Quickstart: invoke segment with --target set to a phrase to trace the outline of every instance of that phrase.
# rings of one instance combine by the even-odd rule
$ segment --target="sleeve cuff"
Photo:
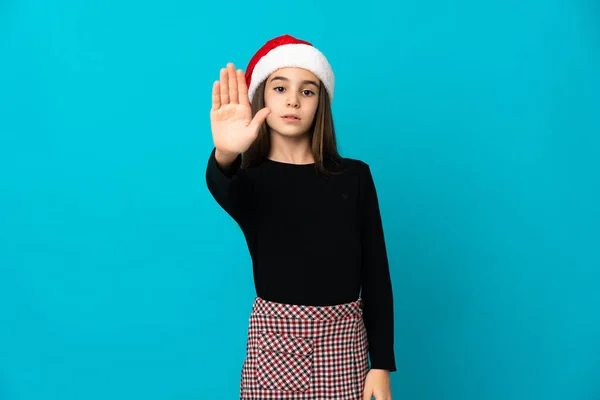
[[[214,181],[222,183],[229,183],[237,173],[241,167],[242,162],[242,158],[241,153],[228,167],[224,168],[217,163],[215,154],[216,152],[216,148],[213,148],[209,158],[208,169],[208,174]]]
[[[370,369],[379,369],[388,370],[389,372],[393,372],[397,371],[395,360],[395,357],[393,351],[391,351],[389,357],[381,358],[376,358],[374,361],[372,356],[371,359],[371,364]]]

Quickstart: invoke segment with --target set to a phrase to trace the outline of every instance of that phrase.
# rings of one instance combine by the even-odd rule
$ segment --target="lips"
[[[287,119],[291,119],[300,120],[300,119],[297,115],[293,114],[286,114],[281,118]]]

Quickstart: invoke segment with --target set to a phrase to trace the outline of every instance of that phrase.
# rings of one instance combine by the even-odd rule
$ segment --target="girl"
[[[267,41],[251,59],[245,73],[230,63],[220,71],[220,81],[214,81],[210,116],[214,147],[209,158],[206,171],[207,186],[215,200],[238,224],[244,233],[253,263],[254,284],[257,292],[250,315],[245,359],[241,369],[240,399],[288,399],[391,400],[390,372],[396,371],[393,343],[393,296],[378,200],[369,165],[359,160],[341,157],[338,153],[330,105],[334,94],[334,74],[325,56],[308,42],[284,35]]]

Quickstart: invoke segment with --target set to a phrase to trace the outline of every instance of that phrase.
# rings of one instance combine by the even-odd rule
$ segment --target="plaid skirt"
[[[326,306],[295,305],[273,302],[255,297],[249,322],[246,356],[242,368],[240,390],[240,400],[290,400],[294,399],[311,400],[335,399],[340,400],[363,400],[364,380],[369,369],[368,356],[368,344],[365,326],[362,316],[363,302],[361,298],[349,303]]]

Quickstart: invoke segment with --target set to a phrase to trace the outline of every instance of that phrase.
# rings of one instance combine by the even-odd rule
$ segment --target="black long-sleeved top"
[[[216,201],[240,226],[246,239],[252,260],[254,281],[257,295],[264,299],[280,303],[312,305],[333,305],[355,301],[360,294],[364,303],[363,316],[367,333],[371,368],[396,371],[394,348],[393,296],[383,229],[376,190],[368,163],[344,157],[338,166],[327,159],[325,166],[330,170],[344,170],[344,174],[326,177],[318,172],[314,164],[291,164],[265,159],[257,167],[241,168],[241,155],[226,169],[217,164],[214,147],[207,163],[206,176],[207,187]]]

